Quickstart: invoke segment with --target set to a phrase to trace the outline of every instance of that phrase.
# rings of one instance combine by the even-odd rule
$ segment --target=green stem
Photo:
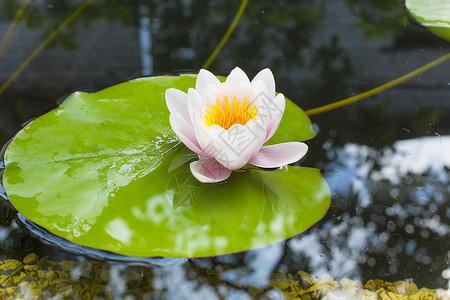
[[[64,22],[47,37],[47,39],[32,52],[19,67],[8,79],[0,88],[0,96],[9,86],[20,74],[37,55],[57,36],[65,27],[77,17],[79,13],[81,13],[91,0],[85,0]]]
[[[225,34],[213,52],[209,57],[202,67],[204,69],[208,68],[222,49],[225,44],[228,40],[242,16],[243,13],[247,5],[248,1],[249,0],[242,0],[239,8],[237,13]]]
[[[0,56],[3,51],[4,47],[5,49],[7,42],[8,44],[9,37],[19,21],[30,2],[30,0],[25,0],[22,4],[19,9],[16,13],[6,32],[0,42]]]
[[[450,53],[449,53],[413,71],[394,80],[375,88],[355,96],[338,101],[331,104],[308,110],[305,113],[310,116],[330,111],[353,103],[364,99],[374,95],[398,85],[428,70],[444,62],[450,58]]]

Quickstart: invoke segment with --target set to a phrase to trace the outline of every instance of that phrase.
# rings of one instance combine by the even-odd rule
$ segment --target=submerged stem
[[[364,99],[374,95],[398,85],[428,70],[444,62],[450,58],[450,53],[445,55],[419,68],[396,79],[380,86],[360,94],[323,106],[305,111],[308,116],[310,116],[326,112],[342,107]]]
[[[63,29],[77,17],[79,13],[81,13],[91,0],[85,0],[65,21],[48,36],[46,40],[35,49],[25,60],[19,67],[8,79],[0,88],[0,96],[9,86],[20,74],[37,55],[52,41]]]
[[[207,60],[202,67],[204,69],[208,68],[212,63],[227,41],[234,30],[240,19],[247,5],[248,1],[249,0],[242,0],[240,6],[236,15],[225,34],[211,55],[209,56]]]
[[[15,28],[16,26],[23,14],[29,4],[31,0],[25,0],[20,7],[16,13],[6,32],[0,42],[0,55],[2,54],[3,50],[6,46],[7,42],[8,44],[9,37]]]

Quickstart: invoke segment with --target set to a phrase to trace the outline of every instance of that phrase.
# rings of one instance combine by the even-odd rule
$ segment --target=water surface
[[[119,262],[111,256],[102,263],[92,262],[93,258],[102,260],[102,253],[85,255],[65,244],[56,246],[29,232],[7,200],[0,203],[0,259],[22,259],[31,253],[57,262],[68,260],[77,262],[68,272],[81,283],[86,278],[100,278],[100,292],[112,297],[165,295],[169,298],[193,297],[213,299],[254,297],[262,290],[268,298],[281,298],[281,292],[271,286],[271,278],[279,271],[292,274],[302,271],[319,276],[329,275],[338,281],[347,278],[365,283],[373,278],[388,281],[411,280],[419,287],[449,289],[450,271],[449,267],[450,135],[450,90],[447,62],[402,85],[357,104],[335,111],[311,117],[318,135],[307,143],[311,149],[300,165],[320,168],[332,191],[332,205],[324,219],[304,233],[289,240],[256,250],[210,258],[169,260],[163,259],[140,262]],[[320,2],[264,1],[249,4],[243,18],[210,70],[224,76],[237,65],[253,77],[261,68],[270,67],[275,76],[278,90],[306,110],[351,96],[389,81],[448,53],[449,45],[411,21],[398,1],[361,2],[348,0]],[[189,72],[197,72],[219,41],[237,10],[237,3],[218,1],[165,1],[157,4],[144,1],[137,6],[132,2],[95,1],[47,48],[39,54],[0,97],[0,141],[3,146],[25,122],[48,111],[74,90],[94,91],[143,75]],[[0,48],[0,82],[4,83],[26,58],[76,7],[56,1],[33,3],[7,43]],[[9,0],[0,13],[0,32],[6,32],[20,3]],[[84,284],[94,290],[93,279]]]

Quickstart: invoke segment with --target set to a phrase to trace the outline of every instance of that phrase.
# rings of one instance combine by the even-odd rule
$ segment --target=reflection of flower
[[[247,163],[264,168],[273,168],[292,163],[300,159],[307,151],[307,145],[299,142],[290,142],[267,146],[262,145],[272,137],[279,125],[285,106],[285,97],[281,94],[275,95],[275,84],[272,72],[268,69],[261,70],[251,82],[243,71],[239,68],[235,68],[229,75],[224,83],[220,82],[213,74],[206,70],[200,70],[197,79],[195,89],[190,88],[187,94],[176,89],[171,88],[166,91],[166,102],[170,111],[170,121],[172,128],[181,141],[191,150],[199,155],[199,160],[191,163],[190,168],[194,176],[201,182],[218,182],[227,179],[232,171],[244,167]]]

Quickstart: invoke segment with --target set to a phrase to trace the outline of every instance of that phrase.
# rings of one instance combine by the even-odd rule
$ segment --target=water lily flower
[[[233,170],[237,170],[243,167],[248,163],[261,168],[277,168],[297,161],[305,155],[308,148],[306,144],[299,142],[290,142],[263,146],[273,135],[277,129],[282,117],[285,107],[285,99],[282,93],[275,95],[275,83],[273,75],[269,68],[261,71],[250,81],[244,71],[236,66],[223,83],[209,71],[203,69],[198,73],[195,89],[190,88],[187,94],[179,90],[172,88],[166,90],[165,98],[170,113],[170,123],[174,132],[178,137],[189,149],[198,154],[199,160],[192,162],[190,168],[193,175],[201,182],[219,182],[228,178]]]

